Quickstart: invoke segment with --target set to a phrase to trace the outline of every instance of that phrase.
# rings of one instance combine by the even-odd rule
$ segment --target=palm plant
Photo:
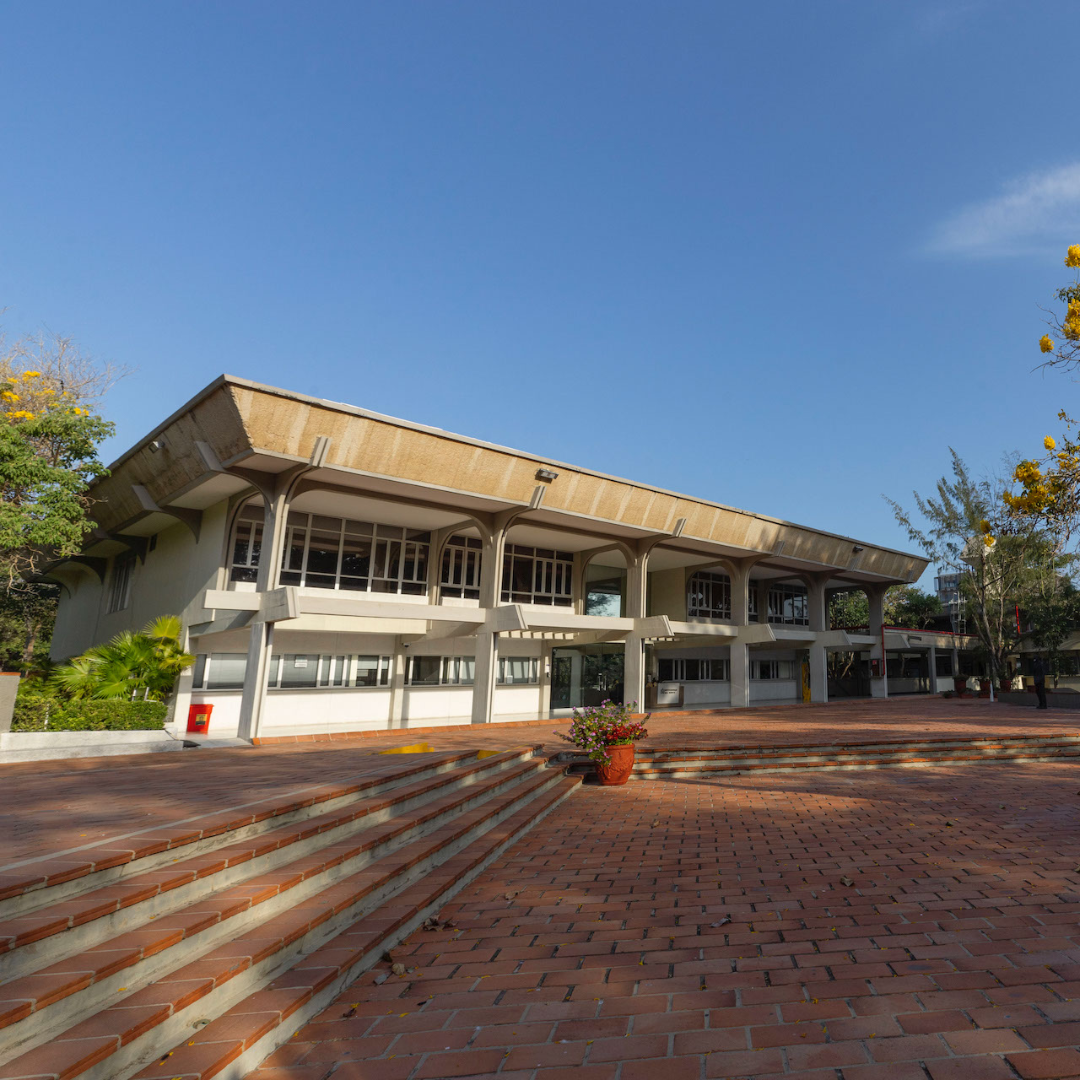
[[[180,673],[194,662],[195,657],[184,650],[181,644],[182,624],[177,616],[163,616],[148,624],[141,633],[123,631],[107,643],[93,648],[58,668],[53,678],[56,686],[70,696],[77,698],[115,698],[162,700],[167,697]]]

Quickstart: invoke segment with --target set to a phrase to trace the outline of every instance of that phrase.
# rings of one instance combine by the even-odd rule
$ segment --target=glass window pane
[[[247,653],[212,653],[209,658],[208,669],[206,676],[206,689],[239,689],[243,687]]]
[[[439,684],[442,664],[440,657],[423,657],[415,656],[410,658],[410,684],[421,686],[429,685],[434,686]]]
[[[281,688],[310,688],[316,686],[319,656],[315,654],[284,654],[282,658],[280,684]]]
[[[378,677],[380,657],[374,656],[355,656],[355,669],[351,684],[355,686],[374,686],[378,684]]]

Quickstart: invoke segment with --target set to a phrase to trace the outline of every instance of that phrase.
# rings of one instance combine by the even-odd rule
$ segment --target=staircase
[[[580,783],[526,747],[498,753],[472,751],[401,756],[375,774],[336,788],[291,792],[220,818],[208,828],[158,829],[152,841],[129,840],[4,870],[0,889],[0,1079],[113,1080],[217,1076],[233,1080],[246,1074],[429,917],[560,802]]]
[[[975,739],[958,738],[884,741],[852,744],[808,745],[706,749],[692,747],[650,750],[638,744],[632,778],[646,780],[692,777],[728,777],[761,773],[779,773],[806,770],[844,770],[1053,760],[1080,758],[1080,735],[1028,735]],[[553,759],[577,775],[593,771],[587,756],[565,751]]]

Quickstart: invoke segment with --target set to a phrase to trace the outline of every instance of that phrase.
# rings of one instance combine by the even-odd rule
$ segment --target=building
[[[180,614],[197,663],[179,682],[176,716],[182,721],[190,704],[213,704],[212,733],[250,738],[291,731],[333,731],[534,718],[607,698],[683,707],[828,699],[827,653],[839,649],[862,657],[874,695],[898,689],[910,655],[934,678],[907,689],[936,690],[936,676],[956,663],[935,655],[935,642],[881,635],[882,596],[889,585],[917,580],[927,563],[917,556],[610,476],[345,405],[223,376],[210,384],[119,459],[93,488],[95,529],[83,553],[52,568],[51,577],[64,585],[53,642],[54,658],[65,658],[165,613]],[[825,613],[831,591],[862,587],[870,599],[871,624],[865,633],[828,629]],[[883,643],[890,660],[881,672]]]

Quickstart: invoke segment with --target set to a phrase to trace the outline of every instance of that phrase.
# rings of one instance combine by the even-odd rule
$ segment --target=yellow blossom
[[[27,371],[23,373],[22,377],[25,381],[25,379],[37,378],[41,377],[41,373],[37,371]]]
[[[19,410],[17,411],[12,411],[6,415],[11,419],[33,419],[35,414],[24,410]]]
[[[19,396],[12,391],[8,390],[4,390],[3,392],[0,392],[0,399],[9,402],[15,402],[20,400]]]
[[[1054,343],[1050,336],[1044,334],[1039,341],[1040,350],[1044,353],[1049,353],[1053,351],[1054,347]]]
[[[986,519],[980,520],[979,527],[980,531],[984,534],[988,534],[992,531],[990,523]]]
[[[1066,267],[1080,267],[1080,245],[1071,245],[1067,250],[1065,261]]]
[[[983,537],[984,544],[988,549],[993,547],[995,543],[995,537],[988,534]]]
[[[1056,441],[1050,436],[1046,436],[1043,441],[1044,448],[1048,451],[1053,451],[1056,447]]]

